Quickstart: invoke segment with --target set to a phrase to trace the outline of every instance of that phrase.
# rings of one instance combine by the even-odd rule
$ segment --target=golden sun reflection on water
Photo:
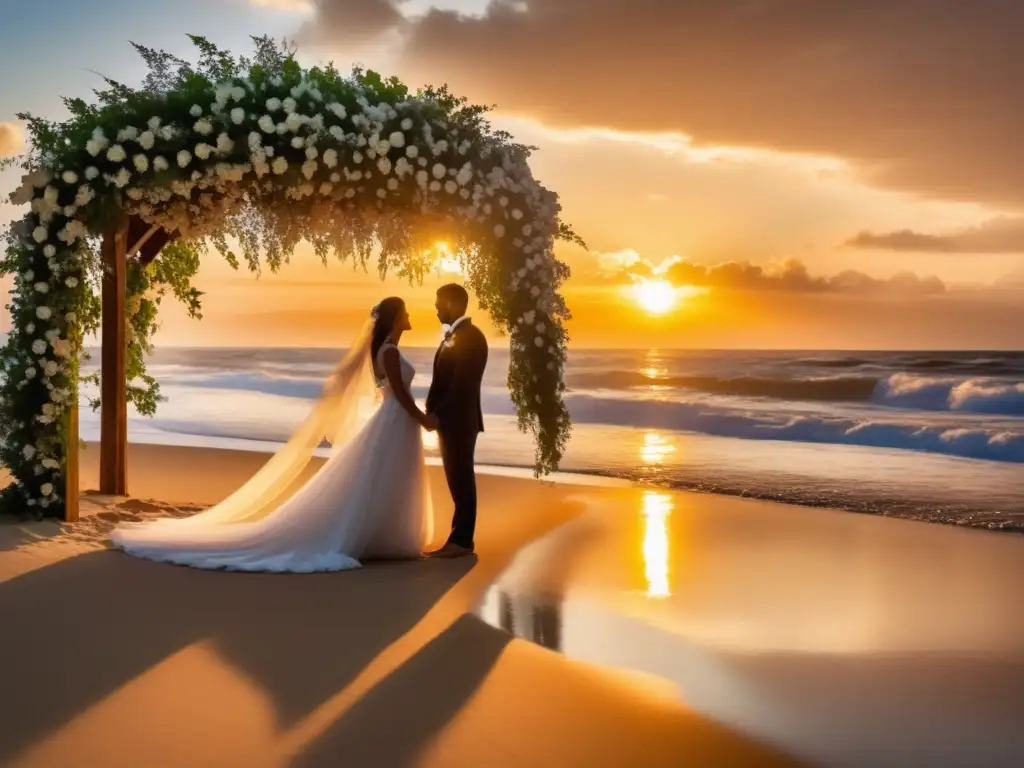
[[[649,598],[662,599],[670,596],[669,551],[668,517],[672,512],[674,505],[673,497],[669,494],[652,490],[643,492],[644,533],[642,547],[645,576],[647,583],[647,594]]]
[[[671,439],[665,435],[654,431],[645,433],[640,451],[641,459],[646,465],[651,465],[664,463],[667,458],[676,451],[676,447]]]

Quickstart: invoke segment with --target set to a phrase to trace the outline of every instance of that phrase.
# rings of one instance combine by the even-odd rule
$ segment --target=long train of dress
[[[420,429],[385,384],[383,403],[357,434],[338,449],[308,482],[268,515],[256,521],[222,522],[213,513],[206,524],[202,515],[192,520],[171,520],[119,526],[111,535],[112,543],[133,556],[206,569],[277,572],[341,571],[360,567],[360,559],[418,557],[432,537],[433,519]],[[401,355],[402,381],[408,390],[415,373],[413,366]]]

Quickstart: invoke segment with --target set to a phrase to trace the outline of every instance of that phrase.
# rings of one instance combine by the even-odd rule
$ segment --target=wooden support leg
[[[109,495],[127,495],[127,417],[126,374],[127,343],[126,330],[126,260],[128,228],[126,219],[122,217],[104,236],[102,248],[103,277],[102,292],[101,421],[100,492]]]
[[[79,415],[76,386],[76,390],[72,395],[70,407],[66,413],[67,423],[67,435],[64,496],[65,506],[64,518],[66,522],[77,522],[79,518],[79,499],[80,495],[79,462],[80,455],[79,440]]]

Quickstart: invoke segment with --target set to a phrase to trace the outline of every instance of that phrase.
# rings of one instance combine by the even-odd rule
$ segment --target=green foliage
[[[333,257],[366,270],[374,259],[381,277],[391,272],[418,283],[434,265],[428,251],[438,239],[448,241],[465,265],[467,286],[511,340],[509,387],[521,427],[537,437],[536,471],[540,475],[558,468],[571,428],[562,397],[568,311],[557,291],[569,269],[551,256],[555,239],[584,244],[561,218],[557,196],[534,181],[525,162],[533,149],[490,127],[487,107],[471,104],[444,86],[411,92],[400,80],[357,68],[345,76],[332,65],[303,69],[290,42],[257,37],[250,57],[236,57],[200,36],[189,36],[198,53],[195,63],[135,44],[149,71],[138,89],[105,77],[93,100],[65,99],[69,117],[60,123],[24,114],[32,146],[20,160],[32,210],[9,230],[0,273],[16,276],[10,309],[14,326],[0,357],[0,458],[15,477],[2,502],[21,511],[28,505],[58,515],[66,447],[66,404],[77,395],[83,339],[98,329],[102,275],[97,240],[126,213],[173,235],[152,264],[130,261],[128,272],[128,397],[140,414],[152,415],[162,399],[158,382],[145,371],[162,300],[170,295],[200,319],[203,299],[192,283],[202,256],[212,247],[235,268],[279,270],[304,240],[324,262]]]

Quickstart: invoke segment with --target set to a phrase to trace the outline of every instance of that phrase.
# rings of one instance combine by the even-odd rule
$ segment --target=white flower
[[[314,160],[307,160],[302,166],[301,170],[303,175],[307,180],[311,180],[315,174],[319,164]]]
[[[297,103],[294,98],[288,97],[282,102],[282,106],[285,112],[289,114],[294,114],[297,107]]]
[[[533,324],[536,314],[535,310],[529,310],[523,314],[523,321],[527,324]]]
[[[159,155],[154,158],[153,163],[153,167],[155,171],[160,172],[165,171],[169,168],[169,164],[165,157]]]
[[[205,160],[209,158],[214,148],[205,143],[201,143],[196,146],[194,155],[201,160]]]
[[[59,365],[54,361],[46,361],[43,366],[44,374],[48,377],[52,377],[56,375],[59,371]]]
[[[41,463],[44,468],[49,469],[57,469],[61,466],[58,461],[52,458],[44,458]]]
[[[24,274],[24,277],[26,281],[30,282],[34,280],[34,272],[30,270]]]
[[[33,231],[33,238],[37,243],[41,243],[45,242],[48,237],[48,231],[46,227],[41,226],[37,226]]]
[[[456,182],[450,179],[445,182],[444,189],[449,194],[455,194],[458,190],[458,186]]]
[[[413,120],[409,118],[402,119],[401,126],[402,130],[407,131],[412,129],[413,125]]]
[[[514,220],[520,220],[523,216],[523,212],[519,209],[512,209],[511,215]]]
[[[334,101],[333,103],[329,104],[328,108],[334,115],[340,119],[344,119],[347,115],[346,111],[343,105]]]
[[[233,123],[237,125],[241,124],[245,119],[246,114],[244,109],[240,107],[236,107],[230,111],[230,117]]]
[[[52,494],[54,490],[54,486],[50,483],[45,483],[40,486],[40,493],[44,496],[48,497]]]
[[[388,189],[392,191],[396,191],[399,187],[399,181],[393,177],[388,179],[386,185]]]
[[[273,134],[276,130],[276,125],[273,119],[270,115],[264,115],[258,119],[258,125],[262,131],[268,134]]]
[[[245,88],[238,86],[234,86],[230,92],[231,98],[235,101],[241,101],[245,98],[246,94]]]
[[[145,150],[151,150],[155,143],[155,135],[150,131],[144,131],[139,138],[139,145]]]
[[[430,191],[436,192],[441,189],[441,182],[436,180],[430,182],[429,187]]]
[[[302,149],[305,145],[305,140],[300,136],[296,136],[292,138],[290,143],[292,147],[296,149]]]
[[[190,115],[194,117],[200,117],[203,113],[202,107],[195,103],[190,109]]]
[[[395,131],[389,135],[388,140],[391,146],[398,148],[405,146],[405,137],[403,133],[399,131]]]
[[[75,312],[68,312],[65,316],[65,320],[70,323],[75,322],[77,317]]]
[[[323,163],[329,168],[333,168],[337,166],[338,162],[338,155],[335,149],[332,148],[325,151],[323,155]]]
[[[535,338],[535,344],[538,348],[542,348],[543,347],[545,343],[543,338],[539,336]]]
[[[41,339],[38,339],[33,342],[32,346],[32,350],[35,355],[41,355],[45,353],[47,349],[47,342]]]
[[[93,180],[99,176],[99,169],[93,166],[90,166],[85,169],[85,178],[88,180]]]
[[[216,148],[220,154],[228,154],[233,150],[235,143],[226,133],[221,133],[218,137]]]
[[[421,186],[425,186],[427,184],[429,176],[425,170],[421,170],[416,173],[416,179],[417,183]]]
[[[377,166],[382,175],[387,175],[391,173],[392,167],[392,163],[387,157],[383,156],[378,159]]]
[[[282,104],[281,100],[275,97],[272,97],[266,101],[265,105],[268,112],[275,112],[281,108]]]
[[[54,257],[56,254],[56,247],[52,245],[46,245],[43,249],[44,256],[45,256],[49,259]]]
[[[130,126],[119,131],[116,138],[118,142],[121,142],[131,140],[135,140],[139,134],[138,128]]]
[[[441,163],[436,163],[432,169],[432,173],[435,179],[439,180],[444,178],[447,174],[447,168]]]
[[[129,182],[131,178],[131,173],[126,168],[122,168],[114,178],[113,180],[115,185],[119,188],[125,187]]]
[[[38,319],[43,320],[48,320],[52,316],[52,312],[50,308],[46,306],[39,306],[36,310],[36,315]]]
[[[285,125],[288,131],[295,133],[297,133],[302,125],[302,116],[295,112],[290,112],[285,121]]]
[[[26,444],[22,449],[22,453],[26,460],[31,460],[36,454],[36,450],[34,446],[30,444]]]
[[[71,185],[76,184],[78,180],[78,176],[75,172],[70,170],[67,170],[63,172],[61,179],[67,184]]]
[[[72,276],[68,276],[65,281],[65,285],[69,288],[73,288],[77,287],[78,283],[78,279]]]
[[[66,358],[71,356],[71,345],[68,340],[58,339],[51,342],[55,354],[59,357]]]
[[[49,285],[44,282],[36,282],[34,286],[35,291],[43,294],[48,293],[49,289]]]
[[[352,156],[353,163],[358,164],[362,163],[363,159],[364,159],[363,155],[359,151],[355,151]]]
[[[505,227],[501,224],[497,224],[494,228],[494,232],[495,236],[499,238],[503,238],[505,234]]]
[[[410,145],[406,147],[406,154],[410,159],[414,159],[418,157],[419,153],[419,148],[415,145]]]
[[[109,161],[117,163],[122,162],[126,159],[127,155],[122,146],[118,144],[114,144],[107,152],[106,156]]]
[[[209,120],[201,119],[196,121],[193,127],[194,131],[202,135],[209,135],[214,129],[213,125]]]
[[[288,161],[283,157],[276,157],[271,166],[274,173],[278,175],[284,174],[288,169]]]
[[[138,154],[132,157],[134,167],[141,173],[147,171],[149,167],[149,162],[147,157],[142,154]]]
[[[376,193],[378,198],[382,199],[386,198],[388,192],[384,189],[378,189]]]

